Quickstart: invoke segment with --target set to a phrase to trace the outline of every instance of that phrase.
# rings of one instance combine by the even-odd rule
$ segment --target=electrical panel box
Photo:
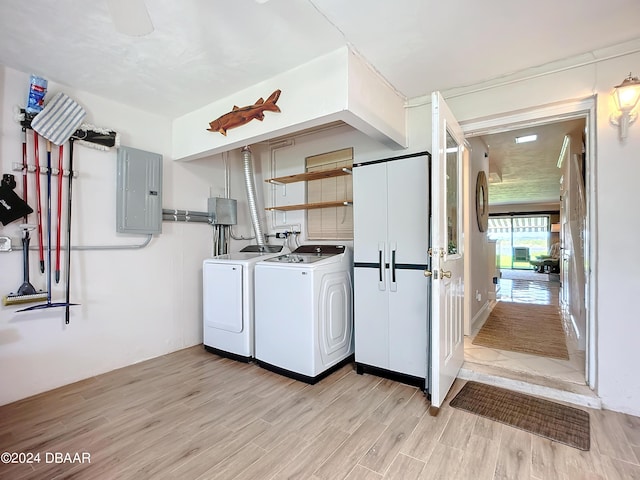
[[[212,224],[217,225],[237,225],[237,200],[233,199],[217,197],[210,197],[208,200],[208,212],[212,220]]]
[[[162,155],[129,147],[118,147],[117,159],[116,226],[117,233],[148,234],[156,234],[161,233],[162,223]]]

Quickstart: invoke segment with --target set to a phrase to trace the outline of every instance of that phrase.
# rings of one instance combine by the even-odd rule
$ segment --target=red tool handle
[[[43,240],[42,223],[41,200],[40,173],[39,152],[38,135],[34,130],[34,147],[35,169],[36,197],[37,195],[37,217],[38,229],[39,251],[40,269],[41,273],[44,273],[44,259]]]

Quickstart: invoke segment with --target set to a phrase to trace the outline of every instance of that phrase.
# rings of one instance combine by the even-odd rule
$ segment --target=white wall
[[[71,262],[71,300],[81,305],[71,308],[70,325],[64,325],[64,308],[51,309],[35,312],[15,313],[19,306],[0,306],[0,405],[12,401],[201,342],[201,261],[210,252],[211,228],[204,224],[164,224],[162,234],[155,236],[145,249],[119,251],[73,251]],[[164,205],[172,208],[206,210],[206,198],[224,187],[222,163],[219,158],[186,163],[173,162],[171,158],[171,121],[51,82],[46,100],[62,90],[84,106],[88,113],[86,121],[102,127],[112,128],[121,133],[121,144],[164,154]],[[100,151],[75,144],[74,169],[79,172],[73,184],[72,244],[77,245],[105,245],[140,244],[147,237],[115,234],[116,151]],[[12,106],[25,104],[30,75],[0,66],[0,103],[3,107],[0,122],[0,165],[2,173],[16,173],[18,194],[22,195],[21,172],[12,172],[12,162],[21,162],[21,128],[13,119]],[[0,254],[0,295],[15,292],[22,282],[22,255],[20,250]],[[30,278],[36,288],[45,288],[46,278],[37,271],[37,250],[30,252]],[[10,236],[15,247],[20,245],[20,233],[18,221],[0,228],[0,236]],[[52,291],[52,301],[64,301],[63,282]],[[30,175],[30,198],[34,191],[34,177]],[[30,164],[34,160],[30,149]],[[41,164],[47,161],[41,154]]]
[[[640,415],[640,379],[635,368],[640,362],[640,350],[636,346],[640,336],[640,324],[637,320],[637,307],[634,301],[640,288],[640,277],[634,263],[620,260],[624,252],[635,251],[640,233],[640,216],[633,213],[634,197],[640,172],[640,164],[637,153],[640,149],[640,123],[632,125],[626,143],[619,142],[617,129],[608,123],[613,104],[610,94],[613,86],[618,84],[630,71],[640,71],[640,54],[632,54],[586,66],[523,81],[505,86],[462,95],[447,100],[453,112],[460,121],[492,116],[546,104],[597,95],[596,156],[592,161],[596,192],[596,209],[591,215],[598,232],[590,239],[596,245],[594,270],[597,292],[591,303],[597,315],[596,343],[597,347],[596,390],[605,408]]]
[[[468,167],[465,171],[466,186],[464,194],[465,202],[465,294],[465,335],[470,335],[475,325],[487,318],[489,305],[488,290],[491,285],[487,263],[488,253],[487,233],[479,230],[476,214],[476,182],[478,173],[483,170],[488,177],[488,170],[489,160],[487,147],[481,139],[475,137],[468,139],[471,149],[471,154]],[[479,300],[476,296],[476,292],[480,295]]]

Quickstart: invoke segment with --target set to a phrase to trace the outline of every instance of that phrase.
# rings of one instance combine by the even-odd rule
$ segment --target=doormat
[[[484,417],[575,448],[586,451],[590,450],[590,423],[589,414],[582,410],[509,390],[472,381],[468,381],[454,398],[450,402],[450,406]]]
[[[566,344],[566,340],[561,318],[557,307],[550,305],[542,305],[511,302],[497,302],[487,320],[473,340],[471,344],[497,349],[544,356],[564,360],[570,360]]]

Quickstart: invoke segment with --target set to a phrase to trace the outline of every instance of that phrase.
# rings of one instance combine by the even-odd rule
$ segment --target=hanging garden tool
[[[36,199],[37,206],[36,210],[37,216],[37,222],[38,244],[40,268],[41,273],[44,273],[45,262],[44,261],[43,238],[42,225],[42,201],[41,196],[40,173],[39,151],[38,134],[35,130],[33,133],[34,154],[35,168],[35,177]]]
[[[26,127],[22,125],[22,164],[23,186],[23,201],[28,204],[28,169],[27,146]],[[28,215],[25,215],[24,219],[24,223],[28,223]]]
[[[58,284],[60,280],[60,275],[61,239],[61,224],[62,200],[63,176],[63,145],[60,145],[58,152],[58,173],[57,196],[57,205],[56,238],[56,256],[55,279],[56,284]]]
[[[70,312],[69,307],[70,303],[70,293],[71,251],[71,225],[72,203],[72,191],[73,171],[74,139],[70,137],[69,142],[69,167],[68,186],[67,209],[67,218],[66,241],[68,246],[66,268],[67,266],[65,297],[66,302],[65,317],[65,324],[69,324],[70,318]]]

